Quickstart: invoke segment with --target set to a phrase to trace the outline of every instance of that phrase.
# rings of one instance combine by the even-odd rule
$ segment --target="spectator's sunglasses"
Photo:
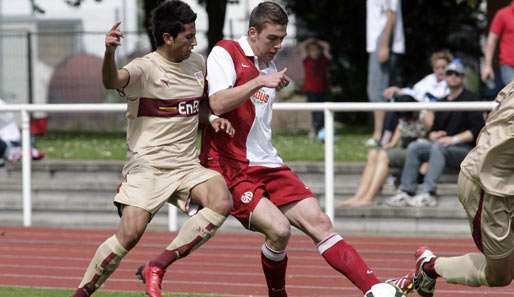
[[[451,70],[444,73],[446,74],[444,75],[449,76],[453,76],[451,75],[459,76],[459,77],[464,75],[464,74],[454,71]]]

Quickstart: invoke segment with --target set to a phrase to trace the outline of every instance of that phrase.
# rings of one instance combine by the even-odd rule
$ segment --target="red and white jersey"
[[[231,164],[244,163],[253,166],[278,167],[283,165],[283,161],[278,155],[277,150],[273,147],[271,126],[272,118],[272,105],[276,96],[276,89],[263,87],[253,94],[250,98],[237,108],[220,116],[229,120],[235,128],[235,134],[232,139],[223,133],[216,133],[210,128],[204,130],[201,158],[203,162],[220,159]],[[271,61],[267,68],[260,69],[258,58],[254,53],[249,44],[245,35],[237,41],[229,40],[222,40],[214,47],[207,59],[207,77],[210,96],[222,90],[242,85],[261,74],[268,74],[277,72],[275,64]]]

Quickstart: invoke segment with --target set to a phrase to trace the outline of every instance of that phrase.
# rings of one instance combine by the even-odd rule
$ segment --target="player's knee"
[[[377,157],[378,161],[382,161],[387,159],[388,158],[386,150],[382,149],[380,149],[377,153]]]
[[[314,223],[313,221],[314,226],[320,230],[320,232],[329,232],[331,231],[333,227],[332,223],[330,219],[325,213],[320,211],[316,217],[314,219]]]
[[[368,157],[367,155],[368,161],[374,161],[377,155],[377,150],[375,149],[370,149],[368,152]]]
[[[210,200],[209,207],[213,210],[218,213],[226,216],[230,214],[230,211],[232,207],[232,198],[229,191],[225,188],[226,189],[219,189],[214,193],[212,195],[212,199],[208,199]]]
[[[207,194],[207,199],[202,200],[202,206],[207,207],[211,209],[216,212],[225,216],[229,215],[232,207],[232,198],[230,193],[224,182],[220,182],[213,186],[211,186]]]
[[[229,215],[232,207],[232,199],[229,192],[228,191],[226,192],[219,196],[219,197],[214,204],[212,209],[218,213],[227,216]]]
[[[289,222],[286,220],[282,220],[282,221],[274,223],[273,228],[270,235],[268,237],[274,242],[287,243],[291,235],[291,228]]]
[[[142,233],[135,229],[126,229],[119,232],[116,235],[119,241],[124,248],[128,250],[132,249],[137,243],[141,237]]]

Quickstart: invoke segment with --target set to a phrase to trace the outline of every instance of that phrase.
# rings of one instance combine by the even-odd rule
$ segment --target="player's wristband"
[[[453,136],[452,138],[452,142],[453,144],[457,144],[460,143],[460,138],[457,136]]]
[[[209,123],[213,124],[212,123],[213,121],[219,118],[220,118],[220,117],[214,114],[210,114],[208,118]]]

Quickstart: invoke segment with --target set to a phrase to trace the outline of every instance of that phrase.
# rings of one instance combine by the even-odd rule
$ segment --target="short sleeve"
[[[505,27],[504,16],[503,18],[500,10],[495,16],[491,24],[490,29],[489,31],[494,33],[498,35],[499,36],[502,34]]]
[[[385,0],[385,9],[386,11],[390,11],[397,12],[399,5],[398,1],[401,1],[399,0]]]
[[[209,95],[215,94],[216,92],[233,87],[236,81],[236,73],[234,65],[232,58],[228,52],[223,48],[219,46],[215,46],[212,50],[207,59],[207,71],[208,91]]]
[[[141,92],[144,88],[144,79],[145,69],[147,62],[142,58],[136,58],[128,64],[122,68],[129,72],[129,80],[126,86],[122,90],[125,95],[130,98],[141,97]]]

